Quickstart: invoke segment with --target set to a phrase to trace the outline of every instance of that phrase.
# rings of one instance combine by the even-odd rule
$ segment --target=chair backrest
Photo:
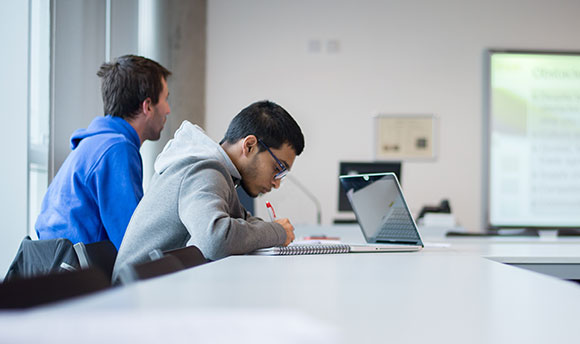
[[[150,254],[151,259],[158,259],[164,256],[170,255],[176,257],[183,264],[184,268],[189,268],[204,264],[208,262],[208,261],[203,255],[201,251],[197,247],[192,245],[193,246],[189,246],[177,249],[165,251],[161,252],[160,250],[153,250]]]
[[[110,286],[110,280],[99,269],[89,268],[70,272],[70,271],[55,273],[51,273],[47,275],[12,280],[0,284],[0,309],[12,309],[27,308],[48,303],[67,299],[87,294],[106,289]]]
[[[29,278],[53,273],[78,270],[80,266],[77,256],[73,248],[73,244],[67,239],[32,240],[27,235],[22,241],[17,253],[6,275],[4,281],[8,281],[21,278]]]
[[[108,240],[87,244],[80,242],[73,246],[78,257],[81,268],[85,269],[91,267],[100,269],[110,280],[117,254],[117,249],[111,241]]]
[[[168,255],[155,260],[124,267],[119,273],[119,281],[123,284],[127,284],[132,283],[138,280],[142,280],[160,276],[179,271],[184,269],[183,264],[174,256]]]

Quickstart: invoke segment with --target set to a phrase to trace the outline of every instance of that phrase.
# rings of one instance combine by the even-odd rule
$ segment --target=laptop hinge
[[[395,244],[414,245],[422,245],[416,241],[410,241],[392,240],[376,240],[376,243],[385,244]]]

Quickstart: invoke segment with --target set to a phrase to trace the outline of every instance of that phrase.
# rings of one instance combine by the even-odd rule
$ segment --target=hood
[[[72,135],[70,141],[72,151],[76,148],[83,139],[103,134],[123,134],[125,137],[139,148],[141,144],[139,136],[135,130],[127,121],[122,118],[109,115],[95,118],[86,129],[77,129]]]
[[[169,141],[156,159],[154,166],[155,172],[160,174],[173,164],[179,161],[187,158],[194,157],[199,160],[209,159],[220,160],[234,178],[241,179],[239,172],[227,154],[220,145],[207,136],[202,128],[185,120],[174,134],[174,138]]]

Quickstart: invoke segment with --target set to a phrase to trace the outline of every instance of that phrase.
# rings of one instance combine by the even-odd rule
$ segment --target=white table
[[[451,244],[449,251],[461,255],[467,255],[483,257],[499,262],[542,273],[567,280],[580,280],[580,238],[574,237],[556,237],[554,232],[545,236],[535,237],[458,237],[446,238],[437,233],[430,234],[428,229],[424,229],[424,239],[428,242],[445,242]]]
[[[524,240],[451,239],[431,238],[425,233],[426,248],[422,252],[273,257],[251,256],[237,256],[163,277],[111,290],[107,292],[25,313],[0,318],[0,323],[9,323],[11,331],[17,331],[23,322],[31,326],[66,318],[79,331],[84,331],[91,321],[101,322],[105,333],[113,331],[118,339],[128,332],[132,336],[138,335],[141,342],[158,340],[150,328],[161,322],[162,333],[197,342],[227,342],[234,337],[236,342],[305,342],[306,337],[315,342],[325,342],[460,343],[554,343],[579,342],[576,329],[580,320],[580,285],[493,261],[509,260],[513,263],[545,258],[553,262],[580,262],[580,242],[556,243],[531,242]],[[362,242],[362,236],[355,226],[322,228],[302,227],[297,229],[298,236],[317,233],[342,236],[343,241]],[[171,318],[179,325],[167,325]]]

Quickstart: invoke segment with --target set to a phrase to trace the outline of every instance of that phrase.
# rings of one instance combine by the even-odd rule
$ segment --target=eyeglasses
[[[278,165],[277,169],[278,171],[273,178],[279,180],[285,177],[288,173],[289,172],[284,164],[279,160],[265,143],[260,139],[258,139],[258,141],[270,154],[275,160]]]

